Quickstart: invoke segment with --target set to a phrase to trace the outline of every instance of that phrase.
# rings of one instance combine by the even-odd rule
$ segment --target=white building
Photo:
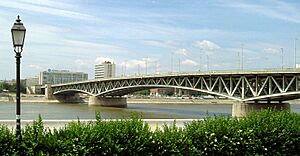
[[[100,64],[96,64],[95,67],[95,79],[107,78],[111,78],[115,77],[115,64],[108,61],[106,61]]]
[[[39,77],[37,76],[28,78],[25,79],[26,83],[26,87],[35,86],[35,85],[39,85]]]
[[[39,79],[39,83],[40,85],[49,84],[55,84],[66,83],[79,81],[83,81],[88,80],[88,75],[87,73],[79,72],[71,72],[67,70],[54,70],[48,69],[48,71],[46,71],[40,72]]]
[[[43,93],[41,91],[41,85],[39,85],[39,77],[37,76],[28,78],[25,79],[26,87],[26,93],[29,94],[39,94]]]

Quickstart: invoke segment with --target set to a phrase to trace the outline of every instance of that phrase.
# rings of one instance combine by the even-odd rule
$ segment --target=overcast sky
[[[263,0],[259,1],[249,0],[212,0],[208,1],[198,0],[0,0],[0,79],[15,79],[15,61],[10,30],[18,14],[27,29],[24,51],[22,55],[21,78],[36,76],[41,71],[49,69],[56,69],[87,72],[90,79],[94,78],[94,64],[112,60],[117,66],[117,75],[125,74],[145,74],[147,65],[147,74],[182,71],[183,72],[206,71],[208,65],[210,70],[227,70],[238,69],[241,62],[241,52],[243,47],[243,63],[245,69],[282,68],[282,57],[281,48],[283,48],[283,64],[285,68],[294,66],[294,44],[295,38],[299,37],[300,29],[300,1]],[[299,47],[297,60],[300,64],[300,38],[296,42]]]

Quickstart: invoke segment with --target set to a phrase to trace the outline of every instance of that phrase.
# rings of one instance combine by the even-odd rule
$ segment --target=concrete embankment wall
[[[21,102],[38,102],[36,103],[42,102],[40,103],[45,102],[49,103],[52,102],[60,102],[57,100],[48,100],[43,96],[40,95],[36,96],[32,96],[22,95],[21,98]],[[0,102],[16,102],[16,100],[15,95],[10,95],[8,96],[4,96],[0,97]]]
[[[161,98],[156,98],[144,99],[128,98],[127,101],[128,105],[130,103],[149,103],[156,104],[154,103],[161,104],[165,103],[168,104],[232,104],[237,102],[232,100],[226,99],[181,99]]]
[[[127,104],[136,104],[140,103],[147,104],[145,103],[160,104],[164,104],[162,103],[171,104],[232,104],[236,102],[236,101],[231,100],[227,99],[191,99],[171,98],[149,98],[145,99],[137,98],[127,98]],[[40,95],[22,95],[21,98],[21,102],[43,103],[43,102],[48,103],[58,103],[62,101],[56,100],[49,100],[44,97],[46,96]],[[8,95],[10,96],[0,97],[0,102],[15,102],[15,95],[13,94]],[[82,101],[79,103],[87,103],[89,102],[89,98],[87,97],[83,98],[82,97]]]

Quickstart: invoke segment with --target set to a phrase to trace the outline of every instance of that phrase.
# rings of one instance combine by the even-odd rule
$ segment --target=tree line
[[[4,82],[0,82],[0,92],[7,92],[11,93],[12,92],[16,92],[16,83],[11,84],[11,83]],[[26,88],[25,86],[21,84],[20,88],[21,92],[22,93],[26,93]]]

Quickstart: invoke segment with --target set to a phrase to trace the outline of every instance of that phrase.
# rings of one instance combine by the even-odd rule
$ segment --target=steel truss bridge
[[[52,85],[51,87],[53,95],[67,94],[79,92],[88,94],[94,96],[101,96],[105,97],[110,96],[121,96],[138,91],[151,88],[173,88],[196,91],[208,94],[225,97],[231,99],[242,102],[253,101],[285,101],[300,98],[299,84],[300,80],[300,70],[294,69],[288,70],[279,70],[257,71],[217,72],[208,72],[204,73],[200,72],[196,73],[182,73],[163,75],[144,76],[124,77],[105,79],[100,79],[70,83]]]

